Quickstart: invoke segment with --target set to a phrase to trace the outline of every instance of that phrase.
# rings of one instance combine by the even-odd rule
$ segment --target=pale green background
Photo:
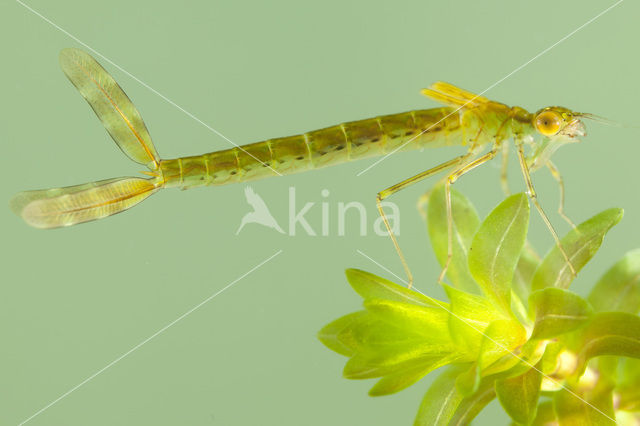
[[[39,425],[409,425],[431,377],[394,396],[372,399],[365,394],[374,381],[354,382],[340,378],[344,359],[319,344],[315,333],[329,321],[361,306],[342,275],[345,267],[358,267],[391,276],[356,252],[357,248],[399,274],[402,269],[389,240],[374,235],[337,237],[335,220],[329,237],[285,236],[253,224],[235,236],[242,215],[249,211],[241,185],[185,191],[165,190],[130,211],[106,220],[67,229],[44,231],[29,228],[6,208],[2,208],[2,296],[0,300],[0,425],[19,423],[277,251],[283,253],[29,422]],[[441,78],[475,91],[483,90],[608,7],[612,1],[328,1],[207,1],[175,2],[112,0],[107,2],[29,0],[28,5],[239,144],[290,134],[356,119],[436,105],[419,95],[419,89]],[[19,190],[66,185],[136,173],[139,169],[118,150],[92,112],[57,67],[58,50],[79,44],[16,2],[5,0],[0,7],[2,51],[1,160],[3,201]],[[492,98],[534,110],[548,104],[560,104],[638,125],[638,51],[640,6],[628,0],[486,93]],[[640,204],[637,187],[640,134],[637,128],[615,128],[587,122],[589,135],[581,145],[564,148],[554,157],[567,180],[567,212],[578,222],[612,205],[626,208],[625,219],[607,238],[603,249],[576,281],[574,288],[584,294],[600,273],[627,250],[640,246]],[[365,202],[373,219],[375,192],[460,152],[454,149],[393,156],[360,177],[354,176],[372,161],[252,184],[269,204],[275,217],[286,226],[288,186],[296,185],[299,202],[321,201],[321,189],[328,189],[333,221],[338,200]],[[229,147],[228,143],[119,70],[102,60],[140,109],[162,157],[196,154]],[[402,244],[421,289],[436,295],[437,267],[414,201],[431,183],[427,182],[392,199],[402,208]],[[472,198],[483,217],[501,198],[498,161],[462,179],[458,187]],[[556,213],[557,187],[544,170],[534,176],[542,201],[562,234],[568,229]],[[540,219],[533,215],[531,238],[543,253],[552,242]],[[507,424],[506,417],[495,403],[478,419],[478,424]],[[510,186],[521,191],[523,183],[513,162]],[[317,230],[320,225],[320,207],[316,204],[308,218]]]

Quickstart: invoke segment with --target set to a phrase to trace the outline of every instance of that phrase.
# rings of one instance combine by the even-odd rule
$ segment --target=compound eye
[[[535,122],[536,127],[539,133],[545,136],[552,136],[558,133],[561,127],[562,117],[557,112],[551,111],[544,111],[537,116]]]

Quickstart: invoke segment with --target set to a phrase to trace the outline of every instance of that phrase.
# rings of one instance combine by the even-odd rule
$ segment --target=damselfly
[[[41,229],[68,226],[106,217],[126,210],[163,188],[178,187],[185,189],[199,186],[220,185],[300,172],[366,158],[422,148],[459,145],[467,147],[465,153],[383,190],[376,195],[377,206],[411,283],[412,276],[380,202],[398,191],[437,173],[447,171],[444,178],[449,234],[449,261],[451,257],[452,238],[451,185],[472,169],[492,159],[501,151],[504,155],[502,181],[506,187],[506,161],[509,145],[514,143],[529,196],[549,229],[574,275],[575,270],[562,247],[556,232],[537,199],[529,173],[546,166],[560,185],[561,199],[559,213],[568,220],[563,212],[564,189],[561,176],[551,160],[552,155],[561,145],[577,142],[585,133],[581,119],[594,117],[558,106],[546,107],[532,114],[520,107],[510,107],[443,82],[436,82],[421,93],[445,105],[439,108],[412,111],[349,122],[293,136],[272,139],[197,156],[168,159],[160,158],[138,111],[110,74],[90,55],[78,49],[63,49],[60,54],[60,63],[63,71],[91,106],[111,136],[123,152],[133,160],[146,166],[149,178],[129,177],[115,178],[68,187],[20,192],[10,201],[10,207],[30,225]],[[447,262],[440,276],[441,281],[447,268]]]

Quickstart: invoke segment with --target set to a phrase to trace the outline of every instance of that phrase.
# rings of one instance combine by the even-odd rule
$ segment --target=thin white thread
[[[361,251],[361,250],[357,249],[356,251],[364,257],[374,263],[382,269],[389,273],[399,280],[403,282],[406,285],[408,285],[408,282],[397,275],[389,269],[377,262],[373,259]]]

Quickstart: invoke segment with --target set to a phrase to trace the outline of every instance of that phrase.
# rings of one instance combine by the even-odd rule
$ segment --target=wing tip
[[[44,211],[41,207],[44,205],[43,200],[34,200],[27,204],[23,209],[20,215],[25,222],[26,223],[31,226],[40,229],[46,229],[55,227],[66,226],[71,224],[59,224],[53,225],[49,222],[42,219],[47,216],[44,216]]]
[[[37,219],[43,215],[41,214],[42,210],[38,207],[42,200],[34,200],[29,198],[29,190],[15,194],[9,201],[9,207],[13,212],[15,214],[23,219],[30,226],[41,229],[49,228],[46,223]]]
[[[24,191],[15,194],[9,201],[9,207],[12,212],[18,216],[22,216],[23,211],[30,201],[27,196],[28,192]]]
[[[58,56],[59,62],[63,65],[72,58],[79,49],[68,47],[70,48],[65,48],[61,49]]]
[[[61,49],[58,56],[60,66],[64,73],[73,81],[74,81],[71,75],[73,74],[73,70],[77,67],[95,60],[88,52],[78,48],[70,47]],[[76,85],[75,81],[73,85]]]
[[[63,57],[76,55],[79,54],[83,55],[87,55],[87,53],[83,50],[78,48],[72,47],[67,47],[62,49],[61,49],[59,53],[59,57]]]

